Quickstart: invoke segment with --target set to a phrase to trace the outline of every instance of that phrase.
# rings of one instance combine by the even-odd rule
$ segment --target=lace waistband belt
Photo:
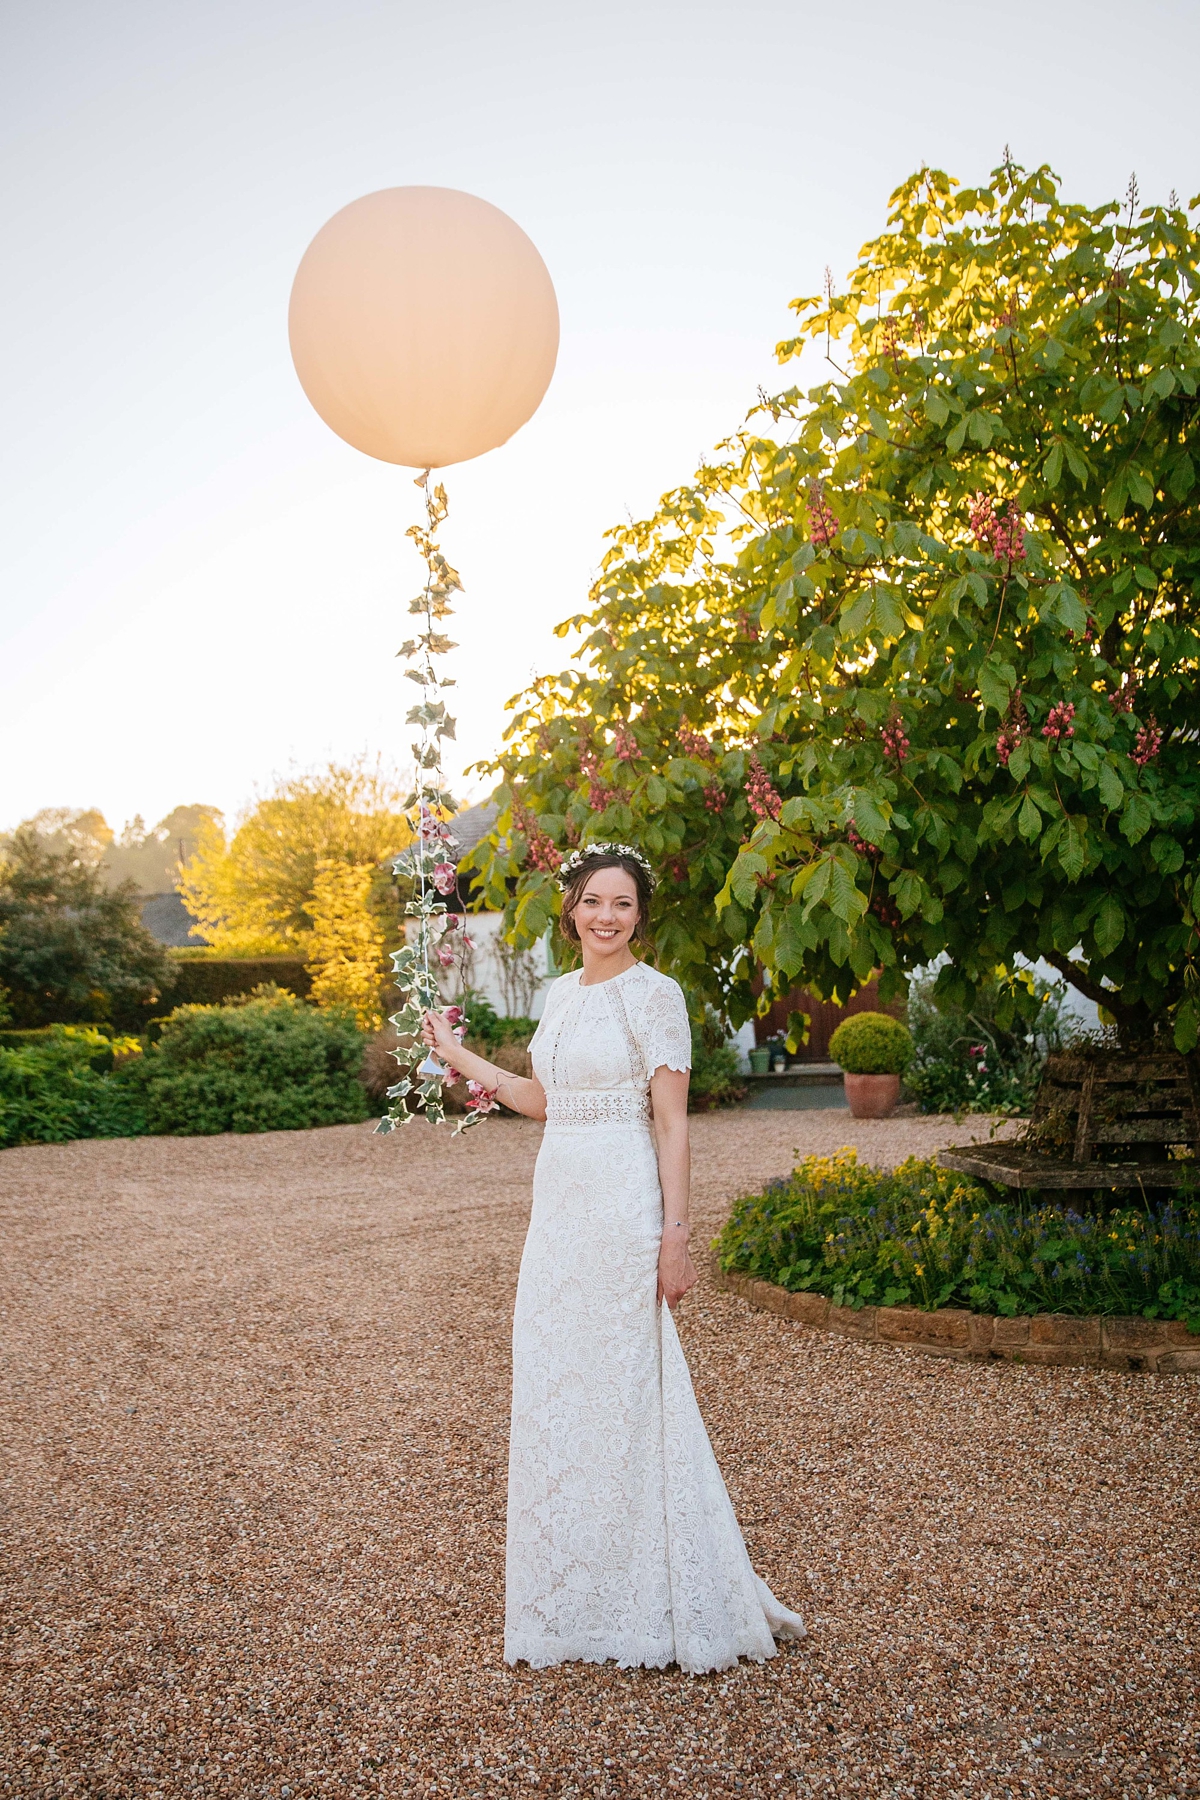
[[[547,1124],[551,1126],[576,1126],[648,1123],[650,1118],[649,1098],[647,1093],[627,1090],[577,1090],[563,1093],[550,1092],[547,1096]]]

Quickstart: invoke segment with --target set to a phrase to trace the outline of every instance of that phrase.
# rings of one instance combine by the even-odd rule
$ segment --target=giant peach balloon
[[[289,302],[289,336],[293,360],[306,395],[325,422],[347,442],[376,459],[417,468],[440,467],[476,457],[505,442],[537,410],[554,371],[559,337],[558,306],[549,273],[532,241],[505,213],[482,199],[453,189],[413,186],[378,190],[345,206],[318,231],[300,262]]]

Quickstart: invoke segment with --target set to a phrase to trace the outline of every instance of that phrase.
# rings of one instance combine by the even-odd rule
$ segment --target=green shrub
[[[217,956],[204,951],[171,952],[172,982],[170,994],[173,1005],[218,1005],[228,999],[249,995],[262,986],[270,984],[303,999],[308,997],[312,981],[302,959],[286,957],[239,957]]]
[[[709,1014],[704,1025],[692,1022],[692,1067],[688,1098],[689,1111],[704,1111],[739,1103],[745,1096],[746,1090],[737,1049],[726,1040],[715,1014]]]
[[[912,1040],[907,1027],[889,1014],[868,1011],[853,1014],[839,1025],[830,1039],[829,1050],[831,1058],[847,1072],[858,1074],[904,1074],[912,1056]]]
[[[750,1274],[792,1290],[824,1293],[837,1305],[913,1305],[927,1310],[948,1305],[1009,1316],[1041,1311],[1178,1318],[1200,1332],[1200,1209],[1192,1192],[1166,1203],[1083,1216],[1068,1207],[1042,1204],[1029,1209],[991,1203],[980,1186],[929,1161],[912,1158],[890,1172],[859,1164],[853,1148],[829,1157],[808,1157],[788,1177],[737,1203],[716,1244],[722,1268]]]
[[[113,1074],[115,1058],[136,1057],[140,1047],[135,1040],[111,1039],[93,1027],[56,1027],[33,1035],[36,1041],[0,1048],[0,1147],[42,1143],[61,1143],[83,1138],[136,1136],[147,1130],[144,1106],[136,1083],[124,1079],[121,1067]]]
[[[246,1000],[232,1000],[218,1007],[186,1006],[165,1020],[159,1042],[125,1078],[141,1087],[149,1131],[169,1136],[298,1129],[359,1121],[367,1116],[366,1097],[359,1078],[365,1040],[350,1016],[332,1009],[320,1011],[284,992],[267,989]]]
[[[929,972],[910,982],[908,1020],[914,1043],[914,1058],[905,1076],[906,1089],[918,1100],[922,1112],[1017,1114],[1030,1112],[1047,1054],[1063,1049],[1069,1036],[1062,1014],[1068,990],[1064,981],[1038,982],[1028,970],[1022,979],[1040,1004],[1034,1016],[1026,1021],[1014,1009],[1007,988],[995,980],[980,984],[969,1009],[934,1001],[936,974]]]

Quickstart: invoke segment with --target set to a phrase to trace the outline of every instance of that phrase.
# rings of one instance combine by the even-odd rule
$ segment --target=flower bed
[[[945,1308],[1012,1320],[1036,1314],[1180,1321],[1200,1333],[1200,1210],[1192,1193],[1180,1193],[1169,1202],[1084,1215],[1064,1206],[994,1204],[975,1182],[913,1157],[889,1172],[858,1163],[856,1152],[846,1148],[832,1157],[806,1157],[789,1177],[737,1202],[715,1246],[723,1274],[754,1277],[793,1294],[818,1296],[840,1309],[903,1308],[931,1314]]]

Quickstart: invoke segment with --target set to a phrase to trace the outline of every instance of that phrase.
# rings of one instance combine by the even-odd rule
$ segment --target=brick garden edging
[[[717,1285],[742,1297],[755,1307],[857,1340],[879,1342],[961,1360],[1005,1359],[1029,1364],[1104,1368],[1153,1373],[1200,1372],[1200,1337],[1189,1332],[1184,1322],[1150,1320],[1140,1317],[1074,1317],[1065,1315],[989,1316],[946,1307],[929,1313],[912,1307],[835,1307],[824,1295],[794,1293],[766,1281],[716,1269]]]

